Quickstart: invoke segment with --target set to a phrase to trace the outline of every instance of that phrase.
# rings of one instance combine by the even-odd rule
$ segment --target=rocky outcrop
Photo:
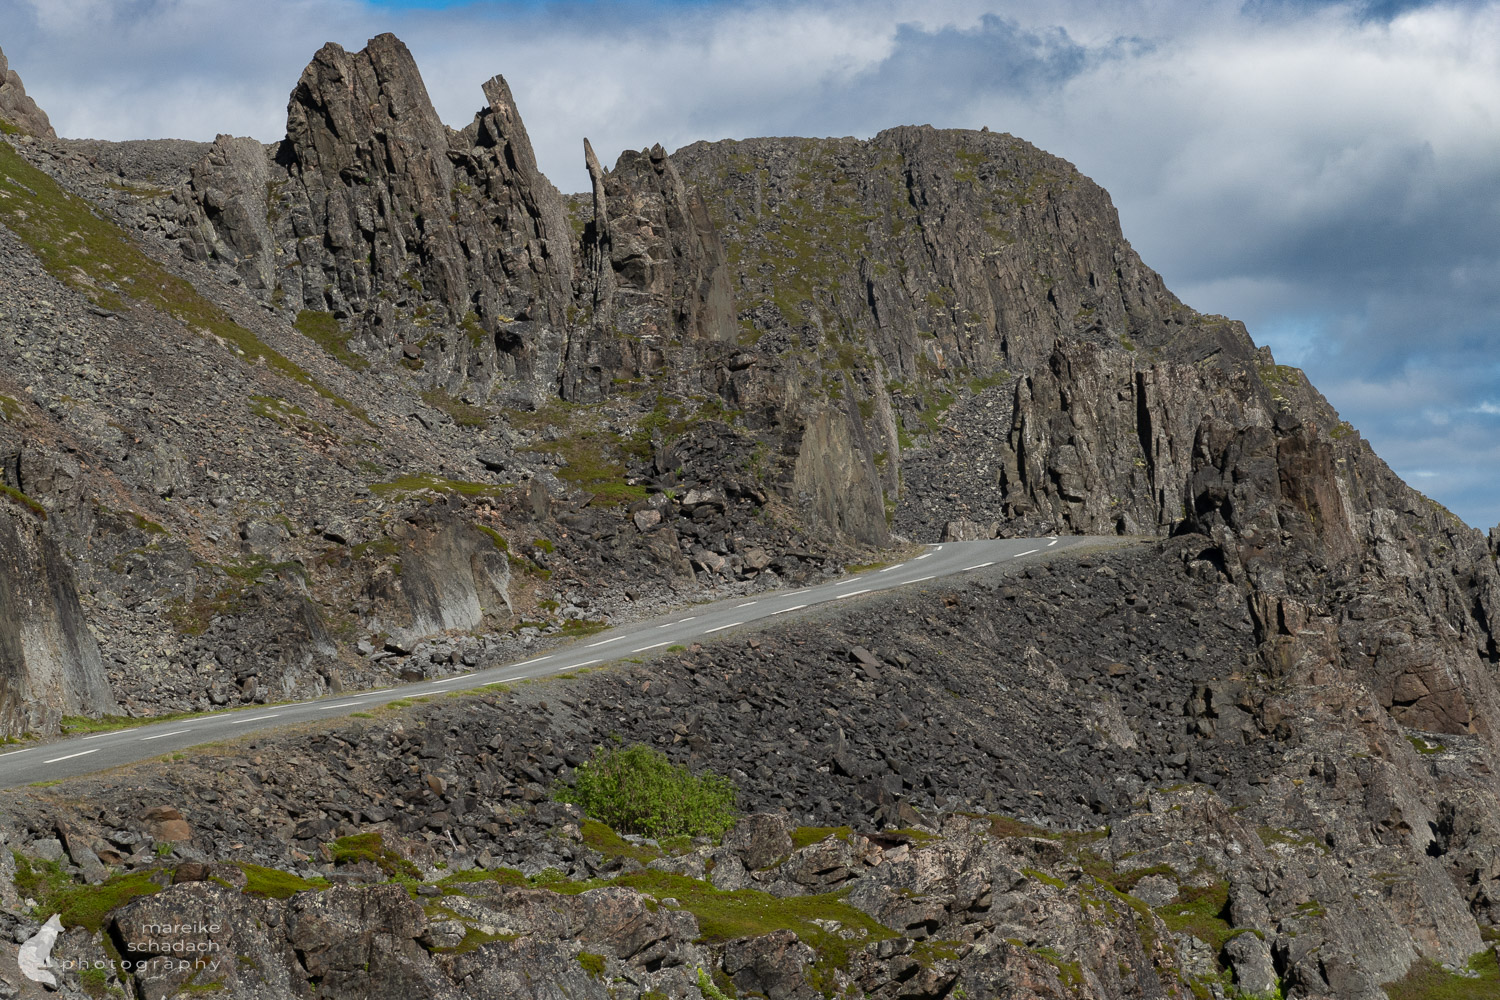
[[[10,68],[4,53],[0,50],[0,123],[18,131],[44,138],[55,138],[56,135],[46,114],[26,92],[20,77],[16,71]]]
[[[117,705],[106,678],[98,644],[91,633],[76,592],[72,570],[57,545],[38,522],[42,509],[15,511],[15,501],[0,497],[0,737],[55,730],[61,716],[116,711]]]
[[[462,377],[494,378],[498,342],[504,373],[525,377],[538,367],[538,329],[563,326],[572,303],[573,236],[556,189],[541,175],[508,86],[498,75],[483,86],[487,105],[463,131],[453,131],[439,120],[408,49],[392,35],[380,35],[355,54],[330,43],[319,51],[291,94],[286,140],[264,151],[250,141],[221,136],[179,196],[189,248],[197,255],[234,261],[247,282],[271,302],[333,315],[372,351],[406,350],[409,358]]]

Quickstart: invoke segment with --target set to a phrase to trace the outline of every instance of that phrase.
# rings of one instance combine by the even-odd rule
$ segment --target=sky
[[[1500,0],[1102,0],[824,0],[599,2],[391,0],[0,0],[0,48],[64,137],[212,139],[220,131],[272,141],[284,135],[286,99],[313,52],[327,40],[355,49],[380,31],[395,31],[413,50],[439,113],[459,128],[482,106],[481,83],[498,71],[509,80],[545,172],[565,191],[586,189],[580,140],[586,135],[607,162],[622,149],[761,135],[870,135],[891,125],[920,123],[1010,132],[1070,161],[1110,191],[1131,244],[1189,306],[1241,319],[1281,363],[1298,365],[1405,480],[1482,530],[1500,520]]]

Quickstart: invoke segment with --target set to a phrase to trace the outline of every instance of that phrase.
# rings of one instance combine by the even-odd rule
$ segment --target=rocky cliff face
[[[0,727],[46,731],[72,712],[205,710],[451,673],[706,594],[749,593],[818,577],[893,541],[1070,531],[1154,537],[1151,550],[923,597],[740,649],[707,649],[518,700],[474,702],[307,743],[260,743],[276,766],[238,756],[154,795],[77,814],[61,799],[17,800],[10,840],[94,879],[110,864],[165,884],[151,841],[177,844],[177,885],[112,917],[117,951],[165,904],[239,913],[273,992],[361,996],[373,971],[424,995],[516,993],[519,962],[579,996],[618,976],[644,995],[697,996],[699,967],[742,990],[795,998],[851,987],[877,996],[1233,995],[1370,997],[1427,961],[1462,966],[1500,919],[1500,809],[1496,797],[1500,586],[1492,544],[1401,482],[1295,369],[1280,366],[1234,321],[1196,313],[1173,296],[1126,242],[1107,194],[1065,162],[1008,135],[902,127],[862,140],[759,139],[624,152],[608,171],[584,143],[592,190],[566,199],[539,173],[509,88],[496,76],[465,129],[442,125],[404,45],[383,35],[358,52],[321,48],[291,95],[286,140],[268,147],[223,135],[212,144],[62,142],[33,127],[0,145],[0,536]],[[611,731],[736,779],[745,808],[772,812],[729,840],[656,857],[644,883],[614,846],[547,795]],[[716,938],[707,885],[792,899],[848,890],[834,921],[868,936],[855,945],[815,920]],[[422,906],[319,854],[328,839],[376,830],[428,879]],[[242,898],[225,860],[247,842],[260,863],[347,883],[324,897]],[[854,828],[824,848],[767,851],[802,822]],[[475,890],[436,887],[438,863],[490,872]],[[142,997],[184,988],[171,977],[131,982]]]
[[[27,94],[20,77],[16,71],[10,68],[4,53],[0,50],[0,124],[0,129],[8,133],[13,130],[41,137],[52,138],[57,137],[47,116]]]

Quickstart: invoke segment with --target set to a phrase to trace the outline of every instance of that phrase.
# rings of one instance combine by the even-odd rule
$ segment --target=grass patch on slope
[[[124,310],[131,300],[151,306],[183,323],[188,328],[225,344],[249,364],[264,364],[277,373],[302,384],[364,421],[370,422],[364,411],[317,382],[308,372],[260,340],[253,332],[233,322],[221,309],[201,296],[189,282],[171,273],[149,258],[120,227],[94,214],[87,202],[64,191],[53,179],[26,161],[12,146],[0,142],[0,221],[28,246],[52,276],[106,309]]]
[[[34,914],[40,921],[59,913],[62,924],[67,928],[81,927],[95,933],[100,931],[107,913],[135,898],[159,892],[163,887],[158,871],[140,871],[113,876],[98,885],[86,885],[74,882],[62,869],[58,862],[32,858],[14,851],[13,856],[16,866],[14,884],[21,893],[37,902]]]
[[[302,310],[298,314],[293,326],[305,336],[312,340],[331,356],[352,370],[361,371],[368,369],[369,361],[347,348],[348,337],[333,314],[325,311]]]
[[[1403,979],[1383,985],[1390,1000],[1489,1000],[1500,995],[1500,967],[1494,950],[1491,948],[1474,956],[1468,964],[1467,975],[1447,971],[1431,961],[1424,961],[1415,965]]]

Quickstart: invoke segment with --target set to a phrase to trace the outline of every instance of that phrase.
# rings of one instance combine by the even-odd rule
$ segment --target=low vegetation
[[[661,751],[639,744],[627,748],[597,749],[591,760],[577,767],[573,786],[560,789],[557,798],[580,805],[588,815],[616,830],[656,838],[680,836],[719,836],[735,823],[735,788],[728,780],[714,774],[694,775],[683,765],[673,765]]]
[[[146,255],[121,228],[97,215],[86,202],[67,193],[48,175],[31,165],[13,147],[0,142],[0,221],[28,246],[54,278],[88,297],[102,308],[123,311],[138,302],[182,322],[185,328],[222,344],[249,364],[264,364],[278,374],[310,388],[324,398],[368,423],[365,412],[318,382],[308,372],[262,341],[256,334],[237,323],[182,278],[170,272]]]

